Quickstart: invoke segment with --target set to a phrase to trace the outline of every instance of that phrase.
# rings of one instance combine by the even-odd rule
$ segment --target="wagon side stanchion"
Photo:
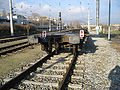
[[[51,39],[48,39],[48,53],[50,54],[52,51],[52,43]]]
[[[54,38],[54,42],[55,48],[55,54],[58,54],[59,47],[59,43],[57,39]]]

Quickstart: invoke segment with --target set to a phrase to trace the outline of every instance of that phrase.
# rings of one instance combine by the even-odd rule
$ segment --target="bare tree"
[[[73,22],[73,27],[76,29],[81,27],[81,25],[78,21],[74,21],[76,22]]]
[[[2,11],[2,12],[1,16],[6,17],[6,12],[4,8]]]
[[[39,17],[41,16],[37,13],[32,13],[32,17],[35,18]]]

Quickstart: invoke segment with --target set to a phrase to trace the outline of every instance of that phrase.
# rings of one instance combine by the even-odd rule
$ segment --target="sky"
[[[31,13],[37,13],[41,16],[48,16],[54,18],[58,18],[58,13],[61,12],[62,14],[62,20],[65,21],[63,22],[76,21],[87,24],[88,18],[88,8],[90,8],[90,15],[91,19],[90,23],[92,24],[96,24],[96,0],[12,0],[13,12],[16,14],[25,15],[23,16],[29,17],[33,14]],[[120,0],[111,0],[111,24],[120,24]],[[99,22],[103,24],[108,24],[108,14],[109,14],[108,10],[109,3],[108,5],[109,0],[100,0],[100,17]],[[9,0],[0,0],[0,14],[2,10],[5,9],[8,14],[9,12]]]

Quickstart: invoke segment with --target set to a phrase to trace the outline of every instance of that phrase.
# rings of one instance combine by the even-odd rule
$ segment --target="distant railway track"
[[[19,50],[26,47],[30,46],[30,45],[27,41],[27,39],[24,39],[15,41],[11,42],[3,43],[0,45],[0,55],[4,55],[8,53],[12,53],[11,52]]]
[[[19,40],[21,40],[27,38],[26,36],[19,36],[21,37],[16,37],[6,38],[0,39],[0,43],[5,43],[14,41]]]

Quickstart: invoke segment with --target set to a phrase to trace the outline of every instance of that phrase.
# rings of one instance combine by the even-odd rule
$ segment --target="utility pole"
[[[88,31],[90,31],[90,8],[88,8]]]
[[[108,31],[108,40],[112,39],[110,37],[110,22],[111,10],[111,0],[109,0],[109,21],[108,26],[109,24]]]
[[[62,25],[62,31],[64,28],[64,23],[62,22],[61,21]]]
[[[13,26],[13,22],[12,9],[12,0],[9,0],[10,12],[10,19],[9,17],[10,21],[10,26],[11,32],[11,36],[14,36]]]
[[[59,20],[57,18],[57,30],[59,30],[58,24],[59,26]]]
[[[61,12],[59,12],[59,31],[61,31],[61,20],[62,22],[61,17]]]
[[[99,32],[99,0],[95,1],[97,2],[97,6],[96,11],[97,12],[96,15],[96,32],[98,36]]]
[[[49,16],[49,31],[51,31],[51,18]]]
[[[51,31],[51,17],[49,17],[49,31]],[[49,16],[51,16],[51,15],[50,12],[51,14],[51,9],[49,9]],[[50,4],[49,6],[51,6]]]

